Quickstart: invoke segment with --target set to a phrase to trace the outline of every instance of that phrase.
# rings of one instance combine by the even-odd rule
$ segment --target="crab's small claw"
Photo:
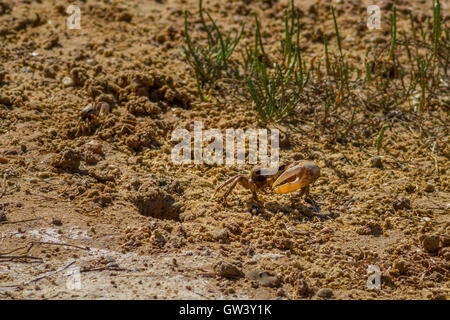
[[[314,163],[310,161],[303,161],[292,167],[289,168],[280,175],[273,184],[272,187],[275,193],[282,194],[292,192],[299,189],[303,188],[314,182],[320,175],[320,170],[318,166]]]

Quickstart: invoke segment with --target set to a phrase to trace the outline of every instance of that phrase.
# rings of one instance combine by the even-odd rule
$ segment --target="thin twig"
[[[23,283],[23,285],[26,285],[30,283],[38,281],[44,278],[55,274],[65,270],[66,269],[75,263],[75,261],[73,261],[71,262],[65,266],[62,267],[54,271],[48,272],[43,274]]]
[[[24,247],[20,247],[12,250],[8,252],[2,253],[0,253],[0,258],[5,255],[7,255],[17,251],[23,249],[27,248],[27,246],[22,246]],[[32,244],[31,244],[26,251],[27,254],[33,245],[34,244]]]
[[[128,269],[117,267],[98,267],[100,268],[84,269],[80,270],[81,273],[86,272],[103,271],[122,271],[135,272],[135,270]]]
[[[44,219],[42,217],[40,218],[35,218],[22,220],[14,221],[4,221],[0,222],[0,224],[13,224],[27,222],[38,220]]]
[[[6,171],[3,175],[3,189],[1,194],[0,195],[0,199],[2,198],[6,191],[6,186],[7,188],[6,181]]]
[[[0,253],[0,259],[7,258],[8,258],[8,256],[7,255],[22,249],[28,248],[27,249],[24,253],[28,253],[35,244],[39,244],[56,245],[74,247],[82,250],[86,250],[88,251],[91,249],[88,247],[82,247],[70,244],[64,243],[45,242],[39,241],[32,241],[26,246],[20,247],[12,250],[8,252]],[[16,256],[16,258],[21,257],[25,258],[29,256]],[[10,259],[12,257],[10,256],[9,256]],[[38,258],[41,259],[42,261],[42,258]]]
[[[6,255],[2,255],[1,257],[0,255],[0,260],[6,259],[5,260],[22,259],[40,260],[44,260],[42,258],[38,257],[31,256],[25,255],[10,255],[12,256]]]
[[[88,247],[83,247],[75,245],[65,243],[47,242],[37,241],[33,241],[29,243],[36,244],[41,244],[56,245],[65,246],[74,247],[83,250],[89,251],[91,249]]]

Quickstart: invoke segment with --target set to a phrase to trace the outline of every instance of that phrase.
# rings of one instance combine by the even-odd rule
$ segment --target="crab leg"
[[[215,196],[217,193],[218,192],[227,185],[231,183],[239,177],[239,175],[236,175],[232,177],[227,180],[218,187],[216,189],[214,193]]]
[[[229,188],[225,193],[223,196],[223,200],[225,201],[227,197],[235,187],[237,183],[240,183],[243,187],[252,191],[254,199],[257,199],[256,191],[253,184],[245,177],[237,175],[232,177],[226,181],[215,190],[214,196],[221,189],[227,185],[231,183],[231,184]]]

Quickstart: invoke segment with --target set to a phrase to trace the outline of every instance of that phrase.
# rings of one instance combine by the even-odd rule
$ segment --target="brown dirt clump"
[[[80,152],[72,149],[66,148],[59,155],[55,157],[52,163],[55,167],[60,168],[71,170],[76,170],[79,168],[82,156]]]

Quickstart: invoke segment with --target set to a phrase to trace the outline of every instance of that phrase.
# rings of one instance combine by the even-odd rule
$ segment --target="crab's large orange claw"
[[[272,187],[275,193],[282,194],[292,192],[299,189],[303,188],[314,182],[320,175],[320,170],[318,166],[314,163],[310,161],[300,161],[299,163],[283,172],[276,180],[273,184]]]

